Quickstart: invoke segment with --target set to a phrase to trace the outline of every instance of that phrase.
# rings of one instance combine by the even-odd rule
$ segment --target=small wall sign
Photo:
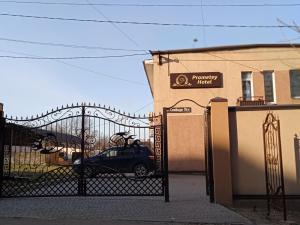
[[[173,107],[175,108],[171,108],[167,109],[167,112],[170,113],[191,113],[192,109],[191,111],[191,107]]]
[[[194,73],[171,73],[170,76],[170,85],[172,89],[179,89],[198,88],[222,88],[223,86],[223,74],[219,72],[196,72]]]

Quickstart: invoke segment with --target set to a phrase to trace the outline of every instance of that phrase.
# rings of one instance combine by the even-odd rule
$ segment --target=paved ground
[[[67,197],[45,198],[22,198],[0,199],[0,224],[6,225],[27,224],[33,225],[38,224],[60,224],[65,225],[70,224],[74,225],[93,224],[125,224],[147,224],[151,225],[168,224],[250,224],[249,220],[222,206],[209,203],[209,199],[205,194],[205,177],[197,175],[171,175],[170,180],[170,203],[165,203],[162,197]]]
[[[253,222],[253,224],[266,225],[300,225],[300,201],[295,199],[296,200],[287,200],[287,221],[283,221],[283,212],[272,209],[270,216],[267,216],[267,204],[266,200],[243,200],[235,201],[233,208],[233,210],[238,212],[239,214],[243,215]]]

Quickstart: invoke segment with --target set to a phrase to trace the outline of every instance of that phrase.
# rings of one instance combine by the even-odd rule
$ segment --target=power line
[[[230,61],[241,62],[246,62],[250,61],[248,62],[265,61],[276,61],[281,60],[277,58],[268,58],[266,59],[230,59]],[[213,62],[217,61],[215,62],[222,61],[228,61],[228,59],[223,59],[223,57],[219,57],[219,56],[208,53],[204,53],[207,54],[217,57],[221,58],[219,60],[213,59],[206,59],[208,60],[204,59],[180,59],[180,61],[199,61],[208,62],[213,61]],[[290,60],[300,60],[300,58],[281,58],[281,59]]]
[[[188,27],[204,27],[225,28],[295,28],[298,26],[292,25],[235,25],[231,24],[227,25],[223,24],[200,24],[178,23],[170,23],[148,22],[129,21],[107,20],[86,19],[72,18],[58,17],[38,16],[32,15],[16,14],[4,13],[0,13],[0,16],[18,17],[23,18],[39,19],[52,20],[66,21],[79,22],[83,22],[104,23],[124,24],[139,25],[144,25],[163,26],[167,26]]]
[[[133,56],[137,56],[150,55],[148,54],[132,54],[130,55],[126,55],[96,56],[83,56],[63,57],[49,57],[29,56],[24,56],[4,55],[0,55],[0,58],[18,59],[22,59],[43,60],[67,60],[88,59],[93,59],[114,58],[120,58]],[[243,62],[248,62],[271,61],[278,61],[279,59],[277,58],[266,58],[264,59],[230,59],[230,61]],[[180,59],[180,61],[194,61],[211,62],[228,61],[228,59],[224,59],[221,57],[214,55],[213,56],[221,58],[219,59]],[[280,59],[288,60],[300,60],[300,58],[296,57],[298,58],[282,58]],[[205,53],[211,55],[213,55],[209,53]]]
[[[129,7],[202,7],[200,6],[207,7],[291,7],[300,6],[300,4],[298,3],[282,3],[276,4],[272,3],[250,4],[147,4],[125,3],[93,3],[89,4],[87,3],[65,2],[52,2],[30,1],[0,1],[0,3],[5,3],[26,4],[47,5],[52,5],[73,6],[87,6],[91,5],[98,6]]]
[[[203,53],[220,59],[221,60],[207,60],[189,59],[181,59],[175,58],[172,60],[177,60],[180,64],[187,68],[182,62],[187,61],[185,62],[192,61],[204,61],[202,62],[211,61],[224,62],[228,62],[241,66],[250,68],[259,71],[257,72],[261,72],[261,70],[256,67],[244,64],[244,63],[241,62],[262,61],[279,61],[283,63],[282,60],[299,60],[300,58],[281,58],[263,59],[252,59],[248,60],[230,59],[220,56],[210,53]]]
[[[99,71],[95,71],[89,68],[87,68],[77,65],[62,61],[62,60],[55,59],[51,59],[54,61],[65,65],[71,67],[75,68],[82,71],[91,73],[92,74],[97,75],[97,79],[98,78],[100,77],[98,76],[105,77],[116,80],[126,82],[132,84],[146,86],[148,86],[144,83],[140,82],[123,78],[121,77],[116,76],[98,72]],[[25,53],[21,52],[9,51],[0,49],[1,52],[5,52],[22,55],[30,57],[38,57],[40,56]]]
[[[20,43],[37,45],[48,46],[60,47],[75,48],[81,49],[96,50],[102,50],[119,51],[138,52],[144,52],[148,50],[136,49],[132,49],[116,48],[112,48],[97,46],[89,46],[83,45],[67,44],[61,43],[45,42],[33,41],[25,40],[15,39],[0,37],[0,40],[4,41],[15,42]]]
[[[0,41],[5,41],[21,43],[25,44],[29,44],[47,46],[59,47],[74,48],[92,50],[100,50],[119,51],[138,52],[143,52],[147,51],[148,52],[150,50],[140,49],[135,49],[113,48],[97,46],[78,45],[72,44],[59,43],[51,42],[44,42],[38,41],[24,40],[12,38],[0,37]],[[295,51],[292,49],[290,50],[272,50],[266,51],[268,50],[261,51],[257,50],[253,51],[237,52],[232,52],[232,54],[254,53],[265,52],[283,52]],[[288,41],[300,40],[300,36],[296,38],[290,39]],[[280,42],[285,42],[288,40],[283,40],[281,41],[277,41]]]
[[[0,55],[0,58],[18,59],[22,59],[43,60],[67,60],[88,59],[96,59],[115,58],[119,58],[135,56],[139,56],[150,55],[148,52],[148,54],[144,53],[146,54],[138,54],[120,55],[100,56],[81,56],[61,57],[50,57],[30,56],[25,56],[5,55]],[[180,59],[180,61],[194,61],[211,62],[228,61],[228,59],[226,59],[220,56],[214,55],[210,53],[204,53],[207,54],[212,55],[212,56],[220,58],[221,59]],[[243,62],[247,62],[272,61],[278,61],[279,59],[277,58],[266,58],[264,59],[230,59],[230,61]],[[288,60],[300,60],[300,58],[296,57],[298,58],[282,58],[280,59]]]
[[[142,110],[153,104],[153,101],[150,102],[136,110],[134,113],[140,112]]]
[[[140,48],[139,44],[131,37],[115,24],[113,23],[109,23],[117,30],[128,40],[133,43],[136,47]],[[107,16],[94,5],[88,0],[86,0],[90,7],[103,17],[107,20],[110,20]]]
[[[99,56],[80,56],[62,57],[41,57],[23,56],[3,55],[0,55],[0,58],[4,58],[19,59],[25,59],[42,60],[69,60],[86,59],[98,59],[115,58],[120,58],[136,56],[149,55],[149,52],[148,54],[144,53],[140,54],[136,54],[120,55]]]
[[[204,24],[205,26],[204,17],[203,2],[203,0],[199,0],[201,1],[201,13],[202,25],[203,25],[202,29],[203,43],[205,47],[206,45],[206,34]]]

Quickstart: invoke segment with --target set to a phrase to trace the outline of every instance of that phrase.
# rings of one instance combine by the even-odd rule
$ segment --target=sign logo
[[[176,79],[176,83],[172,85],[174,86],[177,87],[175,86],[183,87],[187,87],[192,85],[193,84],[189,83],[188,77],[186,75],[182,74],[178,75]]]

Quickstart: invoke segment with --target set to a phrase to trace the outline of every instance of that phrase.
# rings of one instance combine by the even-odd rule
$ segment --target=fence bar
[[[164,141],[163,139],[164,147],[164,158],[163,156],[164,162],[164,188],[165,188],[164,192],[165,198],[165,202],[169,202],[169,179],[168,162],[168,125],[167,121],[168,119],[168,115],[167,108],[164,107],[163,110],[163,131]]]
[[[281,140],[280,123],[279,119],[278,122],[278,136],[279,146],[280,162],[280,166],[281,174],[280,179],[281,177],[282,191],[282,197],[283,211],[283,215],[285,222],[287,219],[287,215],[285,193],[285,186],[284,179],[283,164],[282,155]]]
[[[2,195],[2,189],[3,179],[4,173],[3,175],[4,158],[4,140],[5,124],[5,120],[3,116],[3,105],[4,104],[0,103],[0,198]]]
[[[85,140],[85,107],[83,104],[82,109],[81,126],[81,152],[80,157],[81,161],[80,168],[80,179],[79,184],[80,182],[79,189],[79,195],[85,195],[84,186],[84,162]]]

